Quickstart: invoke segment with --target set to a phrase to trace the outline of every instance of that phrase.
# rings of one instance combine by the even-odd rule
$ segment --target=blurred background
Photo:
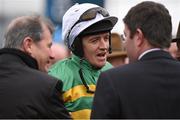
[[[111,15],[116,16],[120,19],[119,20],[115,27],[112,31],[117,33],[122,34],[124,28],[122,20],[123,18],[130,8],[140,2],[145,1],[143,0],[0,0],[0,49],[3,45],[4,40],[3,36],[5,31],[5,29],[10,21],[15,17],[24,15],[33,14],[38,14],[46,16],[50,18],[54,23],[56,27],[56,31],[53,38],[54,42],[63,43],[63,41],[61,41],[61,31],[62,17],[67,9],[71,6],[76,3],[83,3],[87,2],[94,3],[106,8],[109,12]],[[180,20],[180,9],[180,0],[153,0],[151,1],[156,1],[164,4],[168,9],[172,17],[173,29],[172,34],[174,38],[176,35],[177,28]]]

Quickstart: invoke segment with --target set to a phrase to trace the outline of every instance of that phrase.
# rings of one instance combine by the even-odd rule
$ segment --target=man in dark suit
[[[23,16],[17,18],[12,21],[8,27],[5,37],[5,44],[4,48],[0,49],[0,118],[11,118],[9,119],[19,118],[70,118],[68,113],[61,98],[62,94],[61,89],[63,85],[61,81],[46,74],[46,65],[54,55],[51,52],[52,37],[53,31],[53,27],[51,22],[39,16]]]
[[[136,6],[132,7],[123,20],[125,25],[124,33],[125,35],[125,44],[127,51],[127,53],[131,63],[127,65],[109,70],[101,74],[97,84],[93,106],[92,111],[91,118],[180,118],[180,62],[173,59],[171,55],[167,51],[163,50],[166,49],[170,46],[171,38],[172,25],[171,21],[171,17],[167,9],[161,4],[154,2],[147,1],[137,4]]]

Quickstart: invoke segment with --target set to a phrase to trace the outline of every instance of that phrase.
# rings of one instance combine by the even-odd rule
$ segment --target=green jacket
[[[90,63],[85,60],[82,60],[81,65],[80,63],[81,59],[78,57],[74,55],[72,55],[72,57],[58,62],[52,66],[53,67],[49,70],[49,74],[56,77],[61,80],[63,81],[63,90],[64,92],[63,97],[65,104],[66,108],[71,112],[72,118],[79,118],[77,119],[84,118],[90,118],[91,109],[92,105],[92,102],[94,94],[92,93],[87,93],[87,89],[86,88],[83,84],[79,73],[80,67],[82,68],[82,72],[84,79],[91,90],[95,91],[97,80],[101,72],[108,69],[112,68],[112,66],[108,61],[104,67],[100,69],[96,69],[91,66]]]

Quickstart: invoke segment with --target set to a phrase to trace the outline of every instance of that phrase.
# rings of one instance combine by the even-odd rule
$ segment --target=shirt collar
[[[159,48],[152,48],[154,49],[150,49],[143,52],[138,58],[139,61],[145,54],[146,54],[153,51],[162,50]]]

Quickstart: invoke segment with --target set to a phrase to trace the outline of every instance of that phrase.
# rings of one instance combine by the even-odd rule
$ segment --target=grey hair
[[[4,47],[7,48],[21,48],[23,41],[25,37],[28,37],[33,38],[31,39],[35,41],[33,42],[39,42],[42,38],[43,29],[43,25],[47,26],[47,27],[52,35],[54,31],[54,27],[52,23],[49,19],[42,17],[38,15],[34,15],[30,16],[25,16],[19,17],[13,20],[9,25],[5,34],[5,40]]]

